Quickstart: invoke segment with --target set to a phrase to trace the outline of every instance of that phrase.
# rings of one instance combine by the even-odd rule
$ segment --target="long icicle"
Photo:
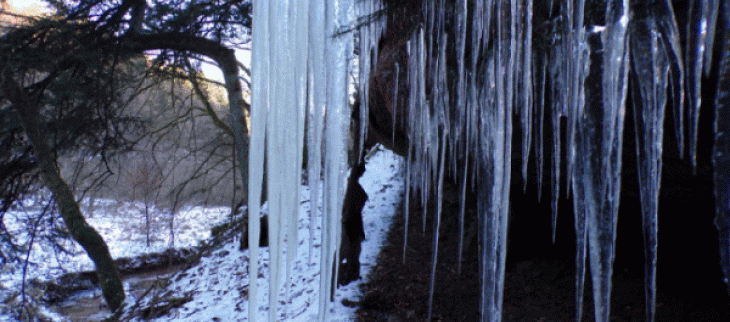
[[[480,270],[482,287],[481,316],[481,321],[497,321],[501,319],[502,296],[504,281],[504,268],[506,253],[506,233],[508,218],[509,191],[511,162],[511,111],[506,108],[503,101],[499,103],[501,95],[496,93],[496,89],[502,87],[490,85],[491,91],[483,96],[483,105],[479,107],[481,120],[480,155],[477,164],[483,168],[479,173],[478,207],[480,226]],[[496,59],[492,55],[487,62],[488,73],[487,80],[493,82],[499,79],[495,72]]]
[[[629,19],[628,0],[611,0],[606,2],[606,28],[595,27],[589,36],[590,54],[590,68],[586,83],[586,104],[578,131],[579,141],[577,151],[584,158],[583,162],[576,163],[576,167],[585,167],[586,172],[581,181],[585,190],[586,213],[593,288],[596,321],[608,321],[610,313],[611,278],[613,265],[620,183],[624,105],[627,88],[628,65],[626,32]]]
[[[689,131],[687,139],[690,159],[693,167],[696,168],[696,143],[698,131],[701,100],[701,84],[703,69],[703,64],[705,57],[708,43],[707,36],[710,12],[709,0],[690,0],[689,5],[689,12],[687,28],[686,50],[685,53],[686,63],[687,91],[689,99],[688,123]],[[683,156],[683,145],[680,143],[680,152]]]
[[[252,92],[251,131],[248,190],[249,201],[248,210],[248,242],[250,254],[249,259],[249,300],[248,317],[249,321],[256,321],[258,309],[258,269],[260,226],[260,207],[261,191],[263,180],[265,131],[268,109],[268,62],[266,55],[270,53],[268,27],[268,19],[269,1],[255,1],[253,10],[256,14],[253,19],[252,34]]]
[[[501,0],[495,2],[496,45],[493,51],[487,53],[487,63],[486,88],[489,92],[484,92],[482,106],[479,107],[481,123],[479,159],[476,163],[481,167],[478,203],[480,222],[480,269],[482,288],[481,303],[481,321],[501,321],[506,253],[506,238],[509,208],[509,193],[511,166],[512,116],[515,52],[515,27],[514,14],[516,7],[516,1]]]
[[[300,185],[302,174],[302,170],[304,142],[304,130],[307,114],[307,105],[308,75],[307,64],[309,59],[306,54],[295,54],[290,60],[289,65],[294,72],[293,84],[294,102],[292,114],[296,117],[291,119],[296,123],[290,128],[289,138],[293,138],[294,149],[289,153],[287,163],[294,165],[287,168],[287,189],[295,194],[287,201],[287,239],[286,252],[287,256],[286,263],[286,298],[288,306],[292,304],[292,272],[297,255],[298,233],[299,229],[298,220],[300,209],[301,190]],[[294,53],[308,53],[309,41],[309,0],[296,0],[292,5],[291,9],[290,26],[297,26],[297,28],[292,28],[293,46]],[[289,319],[289,309],[285,318]]]
[[[653,321],[655,309],[655,300],[656,276],[655,272],[656,264],[657,226],[656,219],[657,215],[661,166],[661,144],[655,143],[662,140],[662,130],[666,97],[658,94],[665,89],[667,79],[666,72],[662,69],[668,69],[666,57],[660,51],[655,22],[646,7],[634,7],[632,11],[637,15],[637,19],[632,20],[631,29],[631,60],[636,81],[632,93],[634,100],[634,119],[636,131],[636,139],[638,178],[640,190],[645,250],[645,279],[646,309],[647,321]]]
[[[440,232],[440,226],[443,203],[443,185],[445,166],[444,164],[446,156],[446,145],[445,141],[448,135],[448,129],[443,129],[440,147],[441,152],[440,155],[439,174],[437,190],[437,206],[436,215],[434,219],[434,226],[433,237],[431,270],[429,290],[428,309],[428,314],[427,321],[432,321],[432,314],[434,295],[434,291],[436,280],[436,276],[438,253],[438,244]]]
[[[416,33],[407,43],[408,65],[407,71],[409,80],[408,115],[407,125],[409,129],[414,129],[416,125],[417,104],[420,93],[419,81],[420,73],[420,68],[417,67],[420,61],[420,39]],[[405,263],[406,259],[410,219],[410,208],[411,190],[413,183],[412,179],[413,173],[414,145],[414,136],[409,136],[406,160],[405,184],[404,227],[402,262]]]
[[[522,161],[521,168],[523,184],[523,193],[526,192],[528,164],[533,134],[533,99],[534,101],[533,89],[532,46],[533,0],[520,0],[517,8],[517,12],[513,13],[518,19],[515,23],[517,27],[517,37],[516,41],[518,58],[517,59],[515,73],[515,93],[516,108],[519,112],[520,116],[522,135]]]
[[[329,310],[329,306],[339,266],[338,255],[339,251],[337,243],[341,237],[341,214],[347,165],[347,137],[350,121],[348,103],[348,56],[352,51],[351,34],[337,34],[340,30],[351,27],[354,11],[353,0],[326,1],[326,15],[325,56],[327,60],[327,93],[325,141],[326,150],[325,165],[325,186],[327,190],[323,198],[324,212],[322,240],[320,287],[320,320],[324,320],[326,314]]]
[[[586,262],[588,242],[588,233],[586,225],[587,210],[586,205],[584,183],[580,180],[585,176],[583,167],[573,166],[579,162],[583,162],[577,154],[577,147],[578,117],[584,113],[586,101],[586,79],[589,68],[589,53],[585,29],[582,22],[584,18],[584,5],[582,1],[568,0],[575,2],[571,12],[572,32],[569,39],[571,43],[569,57],[573,60],[568,70],[573,75],[570,81],[570,103],[567,109],[567,149],[566,156],[568,167],[567,184],[572,187],[574,210],[574,226],[576,237],[576,254],[575,258],[576,268],[575,282],[576,292],[575,302],[576,306],[576,321],[581,321],[582,317],[585,286]],[[555,225],[555,217],[552,221]]]
[[[325,30],[325,6],[321,1],[314,1],[310,6],[309,61],[309,81],[310,85],[309,92],[310,97],[308,123],[308,149],[307,156],[309,173],[308,178],[310,190],[310,212],[309,264],[313,264],[315,233],[315,228],[322,225],[322,210],[320,203],[322,192],[322,137],[324,125],[324,114],[326,102],[326,73],[324,57],[326,35]]]
[[[574,177],[570,180],[573,186],[574,222],[574,226],[576,237],[576,254],[575,258],[576,270],[575,284],[576,292],[575,304],[576,310],[575,314],[576,322],[582,321],[583,309],[583,302],[585,287],[585,279],[586,267],[585,263],[587,252],[586,208],[583,198],[585,194],[582,185],[576,180],[583,175],[581,167],[575,167]]]

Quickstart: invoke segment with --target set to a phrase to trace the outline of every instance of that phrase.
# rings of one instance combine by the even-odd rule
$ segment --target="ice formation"
[[[309,144],[308,159],[311,182],[319,181],[320,175],[319,165],[323,164],[324,184],[313,190],[314,201],[320,193],[323,197],[323,214],[313,213],[309,225],[322,225],[321,268],[333,267],[340,233],[340,217],[347,162],[347,130],[349,126],[348,88],[347,83],[349,56],[352,51],[352,37],[350,33],[334,36],[339,32],[350,27],[354,14],[352,1],[271,0],[254,2],[252,69],[252,96],[249,195],[251,216],[259,213],[261,196],[264,174],[267,182],[267,198],[269,205],[270,289],[288,288],[291,282],[288,278],[296,250],[296,221],[299,210],[299,188],[303,158],[304,128],[308,121]],[[258,220],[249,220],[249,243],[251,251],[250,272],[258,272],[258,240],[260,232]],[[327,309],[331,292],[332,271],[324,268],[321,275],[320,314],[322,319]],[[270,321],[286,319],[286,308],[280,308],[280,303],[287,303],[289,299],[279,299],[277,291],[269,291]],[[257,309],[256,282],[249,282],[250,320],[253,320]],[[287,263],[285,273],[279,270],[283,262]],[[324,143],[324,154],[319,152]]]
[[[666,106],[673,108],[679,150],[695,159],[701,76],[711,69],[714,42],[722,47],[723,56],[718,63],[720,79],[715,103],[715,146],[713,154],[717,207],[716,224],[721,237],[721,260],[726,279],[730,276],[730,147],[727,135],[730,122],[730,8],[727,1],[690,0],[686,44],[683,49],[671,1],[583,0],[548,1],[539,5],[552,14],[537,26],[533,0],[422,1],[422,20],[408,42],[408,66],[395,66],[394,74],[407,73],[407,84],[394,83],[408,89],[407,120],[402,120],[408,131],[407,193],[420,192],[424,202],[431,193],[441,200],[445,172],[459,179],[462,192],[477,186],[479,221],[482,321],[500,321],[504,281],[514,116],[522,138],[523,161],[519,170],[526,176],[529,151],[534,149],[538,169],[549,158],[552,210],[555,217],[561,186],[573,196],[575,210],[577,319],[581,318],[585,271],[591,269],[596,321],[608,321],[621,172],[622,139],[626,99],[633,101],[646,265],[646,320],[654,320],[656,286],[657,210],[662,164],[663,125]],[[352,51],[352,34],[339,32],[354,26],[359,32],[359,69],[362,139],[368,125],[369,71],[375,63],[383,23],[366,19],[358,26],[354,14],[369,16],[380,8],[378,1],[254,0],[253,51],[253,97],[249,197],[252,202],[260,199],[266,159],[270,214],[271,288],[279,288],[287,273],[278,271],[277,261],[291,261],[292,238],[299,199],[295,197],[300,176],[305,123],[307,127],[309,179],[324,177],[323,185],[312,179],[313,196],[322,193],[323,214],[312,213],[312,225],[323,225],[320,311],[324,320],[333,279],[335,260],[340,232],[340,213],[347,162],[349,56]],[[250,220],[251,272],[257,272],[258,220]],[[439,202],[434,215],[435,228],[432,282],[429,307],[433,299],[441,206]],[[551,131],[553,156],[544,156],[546,131]],[[278,303],[277,292],[270,292],[271,312],[277,312]],[[249,299],[255,299],[256,283],[250,283]],[[463,234],[464,206],[457,220]],[[250,203],[251,214],[259,213],[257,202]],[[452,17],[447,17],[447,6],[453,6]],[[686,89],[689,109],[683,109]],[[544,174],[539,170],[538,182],[542,183]],[[561,134],[561,121],[568,125]]]

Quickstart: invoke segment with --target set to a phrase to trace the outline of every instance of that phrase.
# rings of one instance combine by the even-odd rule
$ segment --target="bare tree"
[[[184,73],[189,71],[179,58],[185,55],[212,60],[222,69],[231,118],[231,129],[235,142],[242,182],[247,182],[247,129],[244,116],[243,88],[234,51],[225,44],[250,26],[250,3],[246,1],[229,1],[199,4],[180,1],[152,1],[155,6],[149,6],[146,0],[127,0],[111,3],[107,1],[96,0],[79,2],[48,1],[57,10],[53,18],[32,20],[28,25],[11,28],[0,37],[0,104],[4,120],[18,119],[22,127],[14,127],[14,133],[22,133],[22,137],[11,137],[15,147],[12,156],[26,156],[26,173],[38,172],[38,177],[52,193],[70,234],[86,251],[96,265],[105,299],[112,310],[119,309],[125,297],[120,277],[102,237],[86,223],[73,190],[61,175],[57,162],[60,151],[86,146],[95,146],[102,150],[120,147],[109,144],[114,136],[106,134],[117,131],[123,122],[120,114],[105,116],[102,128],[89,127],[58,117],[65,99],[74,102],[73,110],[81,113],[75,116],[103,114],[126,102],[118,90],[122,83],[118,78],[124,63],[147,52],[155,52],[162,64],[178,65]],[[5,207],[18,200],[18,193],[6,198]],[[78,128],[93,134],[85,136],[72,135]],[[66,136],[58,136],[48,129],[62,129]]]

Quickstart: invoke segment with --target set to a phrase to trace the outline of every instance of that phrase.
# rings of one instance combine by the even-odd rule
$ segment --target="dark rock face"
[[[367,136],[364,140],[364,151],[378,143],[404,157],[408,152],[409,141],[406,132],[406,125],[408,120],[407,109],[408,77],[406,43],[410,34],[406,29],[414,26],[415,16],[411,14],[421,1],[405,1],[398,5],[411,4],[414,10],[397,10],[386,18],[388,22],[388,28],[379,45],[377,63],[371,72],[368,113],[369,117]],[[343,232],[340,255],[341,260],[338,277],[338,285],[344,285],[359,278],[359,256],[364,235],[362,220],[362,209],[368,196],[357,181],[365,171],[364,160],[358,155],[350,175],[343,205]],[[352,114],[353,122],[354,142],[359,142],[359,113],[360,105],[357,101]]]
[[[338,278],[338,285],[345,285],[360,278],[360,265],[359,258],[361,251],[361,243],[365,237],[362,216],[362,210],[368,198],[366,193],[357,181],[364,171],[364,163],[358,167],[354,168],[351,173],[346,192],[344,202],[342,226],[342,240],[340,252],[340,270]]]
[[[261,216],[260,219],[260,228],[259,243],[259,247],[265,247],[269,246],[268,237],[268,216]],[[244,225],[240,225],[240,229],[243,233],[239,243],[239,249],[242,250],[250,248],[249,247],[248,235],[247,216],[245,221],[243,221]]]
[[[713,224],[714,210],[711,157],[714,98],[717,85],[717,73],[714,69],[702,82],[703,103],[699,129],[697,167],[695,171],[686,156],[681,158],[677,146],[673,112],[669,105],[666,111],[664,142],[664,161],[659,211],[659,234],[657,320],[690,320],[723,321],[730,317],[730,302],[720,270],[717,233]],[[573,201],[566,193],[566,179],[562,177],[556,240],[552,243],[549,176],[551,147],[545,146],[542,185],[537,184],[537,170],[533,149],[526,184],[519,173],[522,152],[520,146],[521,134],[516,130],[513,137],[513,171],[504,312],[504,321],[547,320],[574,320],[575,235],[573,223]],[[394,317],[404,321],[421,321],[425,318],[430,260],[432,239],[429,222],[426,234],[421,234],[421,221],[411,220],[406,264],[402,263],[403,221],[397,223],[364,292],[368,294],[361,304],[360,317],[362,321],[384,321]],[[418,20],[421,1],[386,1],[399,9],[388,12],[387,30],[380,42],[378,60],[370,80],[370,131],[374,139],[401,155],[407,155],[408,140],[404,126],[407,122],[407,68],[406,42]],[[632,107],[627,105],[624,135],[622,187],[613,281],[612,320],[623,321],[642,320],[644,316],[644,258]],[[445,202],[439,249],[434,315],[445,321],[477,320],[479,281],[474,233],[466,232],[461,274],[455,273],[457,262],[453,255],[458,231],[455,221],[458,213],[450,202]],[[680,32],[685,32],[688,1],[673,1]],[[590,276],[586,276],[584,318],[592,320]],[[420,218],[420,206],[417,200],[411,200],[411,218]],[[550,115],[546,114],[544,142],[551,142]],[[476,220],[476,207],[467,205],[467,222]],[[547,17],[544,4],[536,2],[536,16]],[[468,306],[464,313],[456,310]],[[397,120],[393,129],[393,114]]]

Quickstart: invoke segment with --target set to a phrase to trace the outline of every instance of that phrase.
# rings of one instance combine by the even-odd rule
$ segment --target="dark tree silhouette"
[[[2,156],[4,165],[1,179],[4,183],[2,210],[7,210],[35,187],[32,179],[37,179],[50,190],[71,236],[82,246],[96,265],[105,299],[112,311],[119,309],[124,299],[124,291],[118,271],[101,236],[87,224],[71,189],[61,176],[56,162],[59,153],[66,149],[77,149],[83,146],[95,147],[97,151],[123,148],[116,132],[127,121],[112,113],[124,100],[119,87],[125,83],[117,78],[130,60],[152,51],[158,55],[157,59],[167,64],[180,66],[180,70],[193,72],[181,57],[190,57],[213,60],[223,71],[232,119],[232,130],[236,143],[239,165],[243,182],[247,182],[247,129],[243,117],[246,106],[242,93],[243,88],[233,48],[228,45],[244,34],[250,26],[250,3],[246,1],[230,1],[194,3],[183,1],[153,1],[149,7],[146,0],[127,0],[113,3],[98,0],[77,2],[49,1],[55,12],[51,17],[29,19],[23,24],[7,27],[0,37],[0,112],[3,124],[2,130],[3,148],[9,153]],[[74,103],[70,118],[59,118],[52,111],[61,111],[68,100]],[[107,116],[96,122],[84,122],[83,115]]]

